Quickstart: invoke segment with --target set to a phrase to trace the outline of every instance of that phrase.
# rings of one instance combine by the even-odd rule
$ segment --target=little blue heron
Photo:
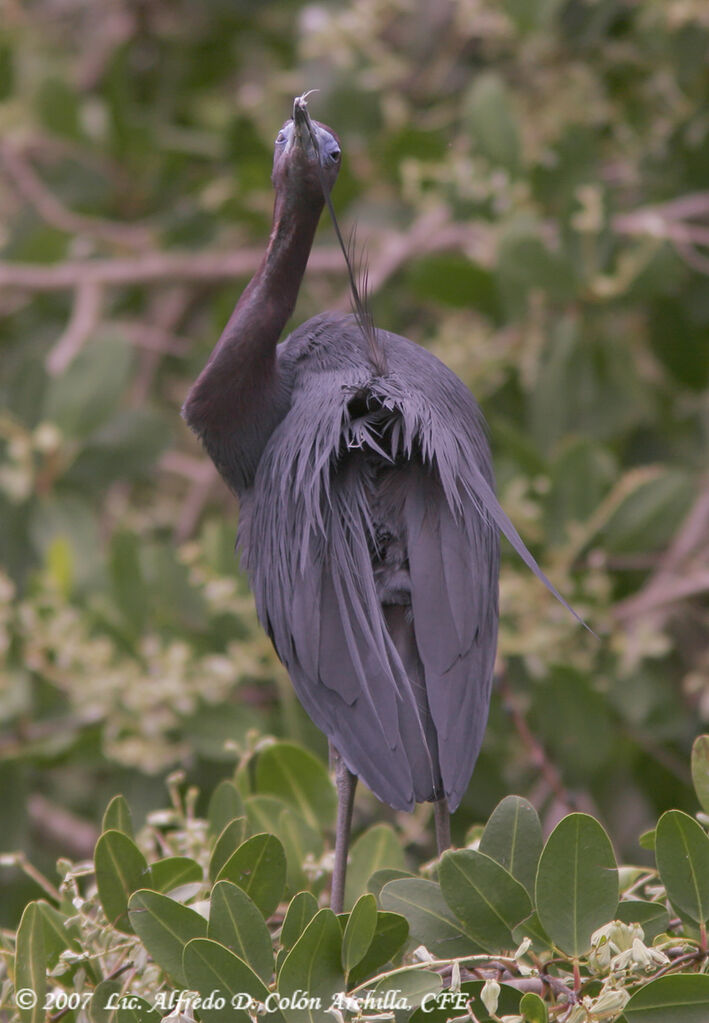
[[[325,312],[306,321],[279,345],[279,337],[294,308],[318,222],[341,165],[341,144],[333,130],[310,118],[304,96],[294,100],[293,114],[276,137],[272,180],[275,191],[274,221],[265,255],[186,400],[182,413],[240,503],[238,543],[260,617],[307,713],[328,738],[336,770],[338,808],[331,906],[342,909],[352,807],[358,777],[384,802],[399,810],[412,810],[417,802],[434,801],[438,852],[450,846],[449,812],[457,809],[472,773],[486,727],[498,628],[499,531],[503,532],[530,568],[549,585],[496,500],[491,457],[482,414],[467,388],[443,363],[411,340],[374,328],[353,281],[356,316]]]

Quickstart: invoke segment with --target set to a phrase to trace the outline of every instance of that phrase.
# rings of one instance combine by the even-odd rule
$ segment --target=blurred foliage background
[[[60,855],[89,855],[107,799],[123,790],[138,820],[163,800],[163,777],[179,766],[208,794],[244,751],[269,734],[298,740],[325,756],[325,742],[308,722],[255,619],[248,590],[233,557],[237,507],[179,418],[181,400],[210,350],[264,246],[270,224],[272,143],[296,93],[317,88],[311,111],[341,134],[345,161],[334,196],[340,216],[367,250],[376,322],[431,348],[471,386],[489,420],[502,503],[548,573],[601,638],[584,632],[507,551],[503,569],[499,677],[483,752],[454,828],[459,839],[509,791],[529,797],[549,829],[568,808],[588,809],[607,824],[619,854],[637,861],[636,834],[669,806],[693,807],[687,764],[691,739],[709,721],[709,280],[709,12],[704,0],[375,0],[307,4],[237,0],[5,0],[0,49],[0,786],[3,796],[0,851],[20,848],[45,869]],[[347,302],[343,266],[329,226],[323,221],[293,322]],[[0,924],[11,925],[36,886],[0,866]],[[431,853],[428,806],[397,818],[402,839],[416,862]],[[360,791],[354,828],[396,816]]]

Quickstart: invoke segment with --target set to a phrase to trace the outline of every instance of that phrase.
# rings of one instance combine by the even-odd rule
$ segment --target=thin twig
[[[214,283],[254,274],[264,254],[261,248],[249,247],[233,251],[210,251],[199,253],[168,253],[153,251],[128,258],[104,258],[81,260],[69,260],[52,264],[40,265],[29,263],[0,262],[0,288],[22,289],[33,292],[47,292],[69,290],[88,282],[108,286],[150,285],[163,282]],[[326,247],[312,250],[309,265],[315,272],[341,275],[344,271],[338,248]]]
[[[67,208],[51,191],[20,152],[8,142],[0,144],[0,164],[15,188],[34,208],[44,221],[54,227],[71,234],[86,235],[107,243],[141,249],[151,244],[152,232],[143,225],[135,223],[123,224],[77,213]]]
[[[102,307],[102,288],[95,283],[88,281],[78,285],[75,291],[74,303],[69,321],[65,329],[46,357],[45,368],[50,375],[57,376],[64,372],[67,367],[78,353],[100,322]]]
[[[709,590],[709,568],[702,563],[709,552],[709,479],[695,501],[656,571],[640,591],[616,605],[614,612],[615,620],[626,625],[650,614],[658,614],[663,622],[677,603]],[[697,565],[688,564],[696,556],[703,560]]]

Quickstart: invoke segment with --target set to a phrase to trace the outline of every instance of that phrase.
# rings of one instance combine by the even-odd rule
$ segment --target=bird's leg
[[[434,802],[434,810],[435,830],[438,853],[439,857],[445,851],[451,847],[450,816],[447,799],[444,797]]]
[[[334,745],[330,744],[330,759],[335,768],[335,777],[338,801],[335,841],[335,860],[332,877],[330,905],[335,914],[342,912],[343,906],[351,823],[357,777],[349,771]]]

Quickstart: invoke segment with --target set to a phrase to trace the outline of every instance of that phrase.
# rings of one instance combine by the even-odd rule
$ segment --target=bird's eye
[[[287,140],[285,133],[281,131],[276,138],[275,143],[279,145],[284,144]]]
[[[335,163],[339,161],[341,156],[341,151],[338,147],[333,147],[329,152],[329,157],[331,162]]]

